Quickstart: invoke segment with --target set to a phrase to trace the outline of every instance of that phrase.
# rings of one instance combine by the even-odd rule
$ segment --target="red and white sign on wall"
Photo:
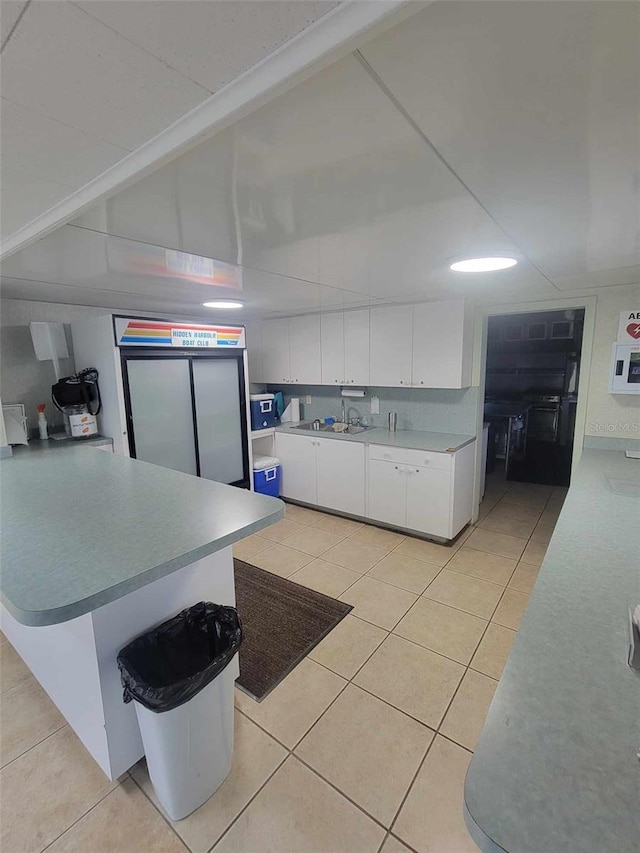
[[[638,310],[621,312],[618,330],[617,343],[636,344],[640,343],[640,309]]]

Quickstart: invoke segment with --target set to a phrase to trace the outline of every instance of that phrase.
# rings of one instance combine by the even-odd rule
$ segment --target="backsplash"
[[[445,432],[460,435],[475,435],[477,409],[478,387],[459,390],[440,389],[368,388],[365,398],[342,398],[337,388],[325,386],[287,386],[267,385],[267,391],[283,391],[286,405],[294,397],[299,397],[301,406],[301,417],[305,421],[340,415],[341,403],[344,399],[347,417],[364,417],[372,427],[386,427],[388,423],[388,412],[395,411],[398,416],[397,429],[402,430],[411,429],[438,432]],[[371,396],[379,396],[381,414],[371,415]],[[308,405],[305,401],[307,395],[311,395],[312,402]]]

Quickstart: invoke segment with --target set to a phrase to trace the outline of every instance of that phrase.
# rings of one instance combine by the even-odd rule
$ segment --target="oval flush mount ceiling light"
[[[203,307],[211,308],[216,309],[240,309],[244,307],[244,303],[239,301],[229,300],[217,300],[203,303]]]
[[[491,257],[483,257],[466,259],[455,262],[450,265],[450,269],[454,271],[471,273],[476,272],[486,272],[506,269],[515,266],[517,262],[516,258],[501,256],[493,256]]]

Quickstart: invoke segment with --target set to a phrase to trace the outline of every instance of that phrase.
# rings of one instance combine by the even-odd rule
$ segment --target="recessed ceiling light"
[[[203,303],[204,307],[216,309],[240,309],[244,307],[244,303],[239,301],[227,300],[219,300],[215,301],[211,301]]]
[[[454,271],[463,272],[482,272],[495,271],[509,268],[517,265],[517,260],[510,257],[497,256],[495,257],[484,257],[465,259],[451,264],[450,269]]]

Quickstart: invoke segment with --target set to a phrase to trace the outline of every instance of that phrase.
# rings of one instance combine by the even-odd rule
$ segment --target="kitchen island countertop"
[[[640,673],[628,666],[629,611],[640,603],[637,538],[640,509],[640,461],[626,458],[622,451],[584,450],[558,521],[529,604],[498,687],[466,777],[465,802],[467,824],[474,840],[485,853],[538,853],[545,850],[566,853],[599,853],[637,850],[640,831],[638,796],[640,789]]]
[[[282,501],[128,458],[77,446],[39,449],[34,446],[0,462],[2,507],[1,592],[3,604],[20,623],[33,626],[50,625],[80,616],[226,547],[284,516]]]
[[[363,432],[355,435],[346,435],[339,433],[298,429],[299,424],[284,424],[276,427],[276,432],[288,432],[295,435],[307,435],[317,438],[327,438],[334,440],[357,442],[367,445],[374,444],[433,452],[455,452],[475,440],[475,436],[415,430],[398,430],[394,432],[384,428],[370,428]]]

